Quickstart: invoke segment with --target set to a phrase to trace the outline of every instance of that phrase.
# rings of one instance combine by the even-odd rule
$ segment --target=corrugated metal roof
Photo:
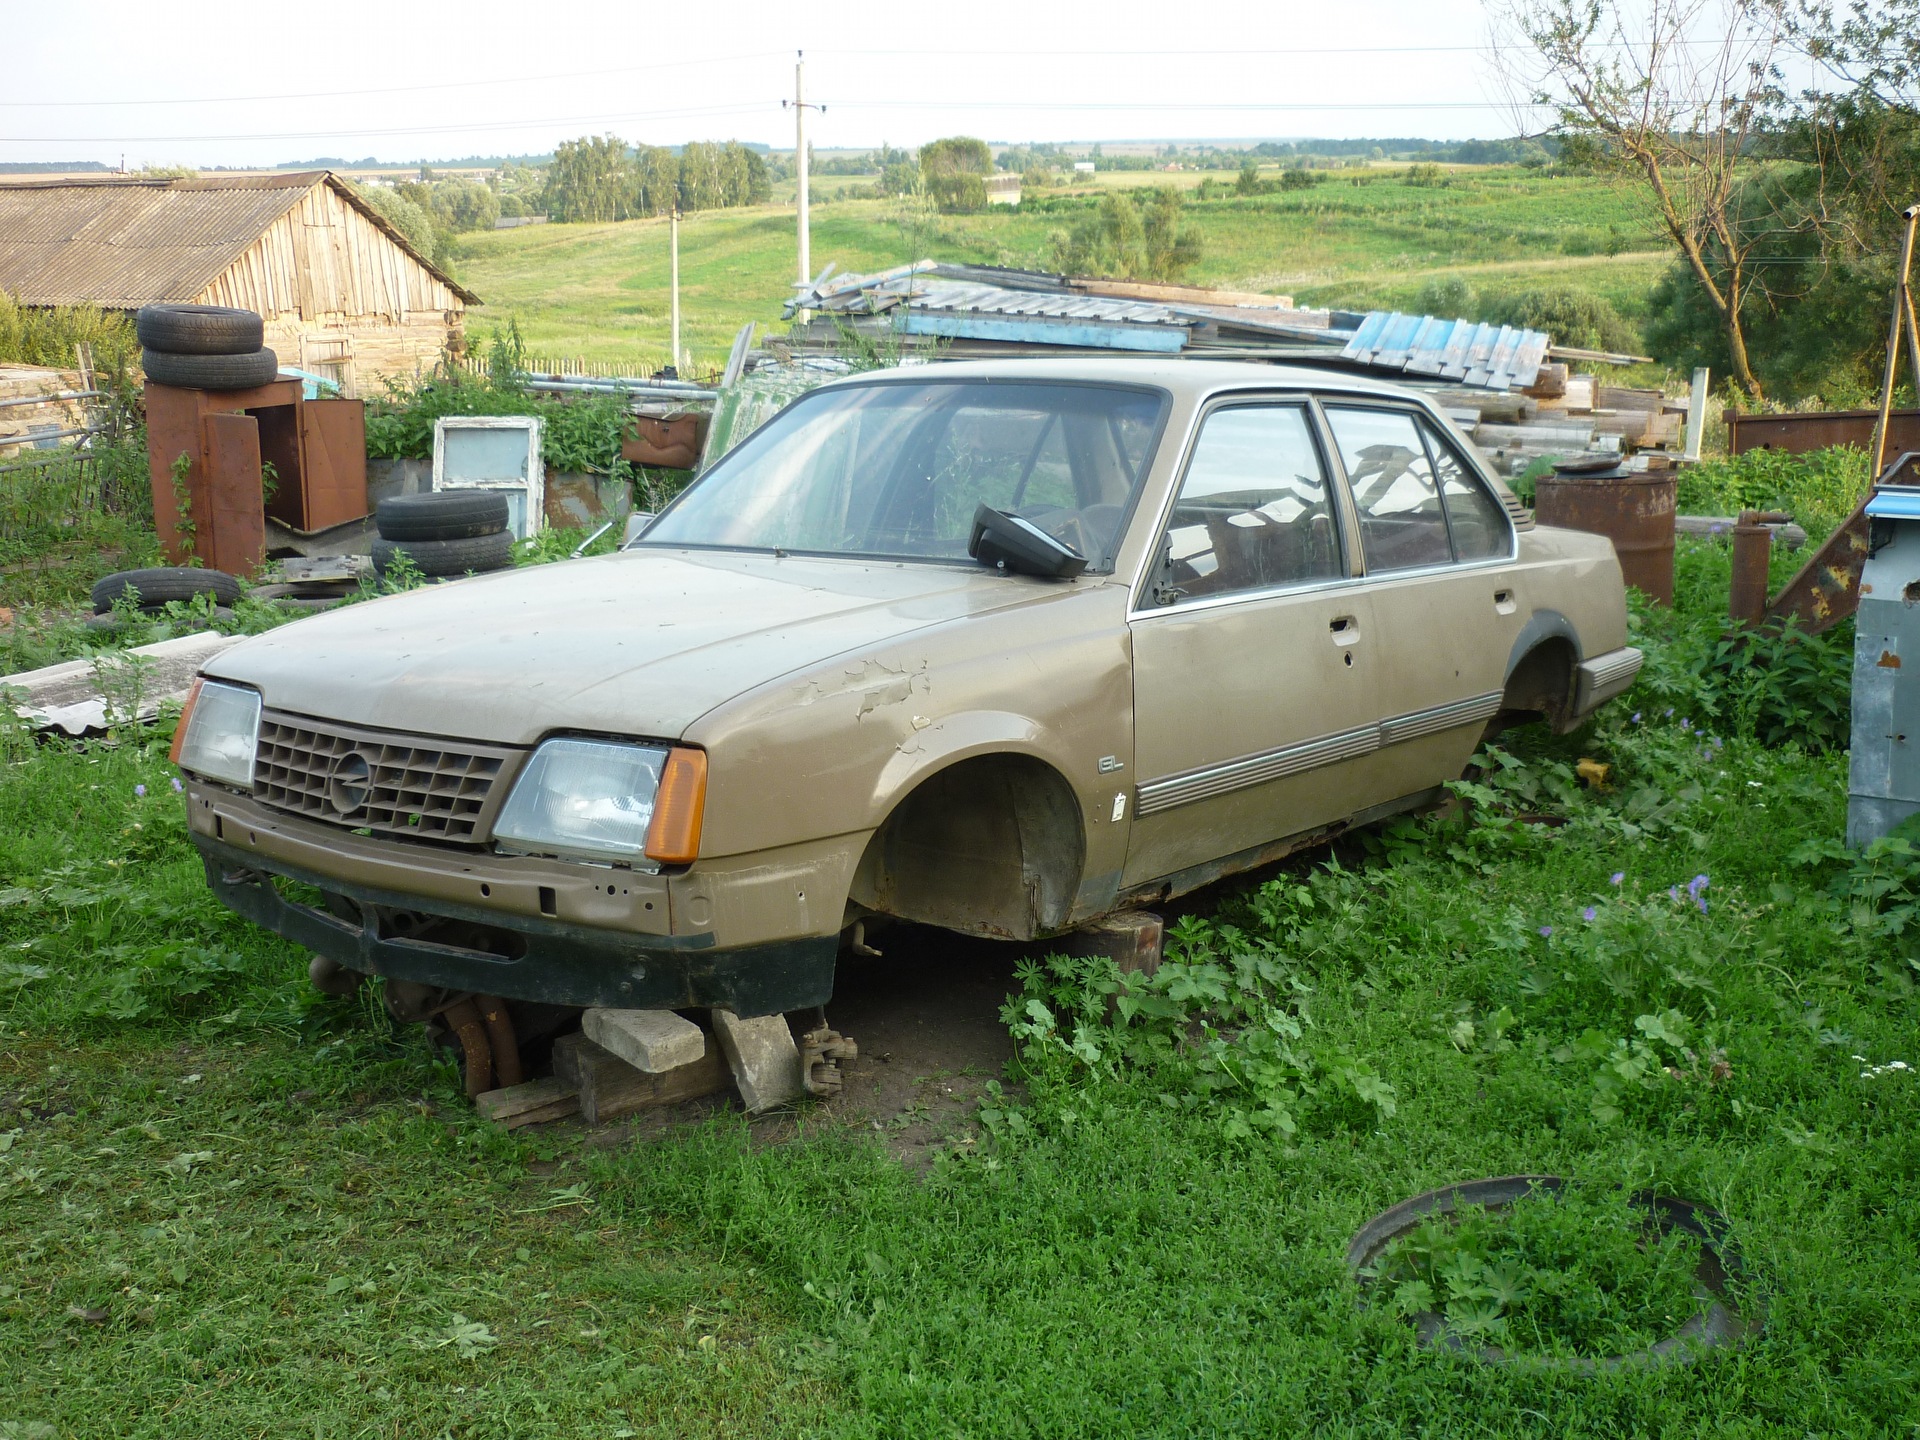
[[[189,303],[314,186],[327,182],[407,253],[471,304],[478,299],[418,254],[406,240],[328,171],[166,180],[122,177],[0,184],[0,287],[26,303],[41,305],[91,303],[108,309],[135,309],[148,303]]]

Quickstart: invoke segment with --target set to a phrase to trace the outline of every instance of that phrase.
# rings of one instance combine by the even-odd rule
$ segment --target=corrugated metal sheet
[[[111,309],[133,309],[148,303],[191,302],[319,184],[330,184],[408,255],[471,304],[475,298],[414,252],[404,239],[326,171],[161,181],[121,178],[52,182],[0,183],[0,287],[27,304],[94,304]]]
[[[1204,354],[1221,352],[1349,365],[1500,390],[1533,385],[1550,341],[1543,332],[1393,312],[1354,313],[1295,309],[1287,304],[1207,303],[1204,299],[1146,300],[1092,294],[1074,277],[920,262],[871,275],[832,275],[832,268],[798,291],[786,309],[790,318],[802,309],[840,318],[874,317],[871,324],[903,333],[1065,349],[1109,349]]]

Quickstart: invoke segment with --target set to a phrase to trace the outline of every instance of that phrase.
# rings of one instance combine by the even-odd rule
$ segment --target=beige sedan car
[[[238,912],[351,970],[461,992],[577,1006],[724,1007],[748,1017],[824,1004],[851,927],[878,915],[1015,941],[1057,935],[1432,799],[1495,726],[1540,717],[1567,728],[1632,683],[1621,570],[1604,537],[1537,527],[1426,397],[1344,373],[1210,362],[1096,359],[957,363],[856,375],[804,395],[703,475],[619,554],[469,579],[345,608],[248,640],[210,662],[177,743],[193,834],[216,892]]]

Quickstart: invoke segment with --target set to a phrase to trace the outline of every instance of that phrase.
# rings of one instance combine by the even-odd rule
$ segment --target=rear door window
[[[1509,556],[1512,546],[1511,524],[1503,506],[1432,425],[1422,422],[1421,427],[1439,484],[1452,537],[1456,559],[1464,563]]]
[[[1341,453],[1360,520],[1362,550],[1369,575],[1449,564],[1454,558],[1442,500],[1424,440],[1412,415],[1404,412],[1327,406],[1325,412]]]

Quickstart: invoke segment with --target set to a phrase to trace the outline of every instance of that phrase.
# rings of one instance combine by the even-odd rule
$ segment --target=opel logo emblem
[[[365,756],[356,751],[341,756],[332,767],[327,784],[327,798],[330,805],[341,815],[349,815],[363,807],[370,792],[370,765]]]

